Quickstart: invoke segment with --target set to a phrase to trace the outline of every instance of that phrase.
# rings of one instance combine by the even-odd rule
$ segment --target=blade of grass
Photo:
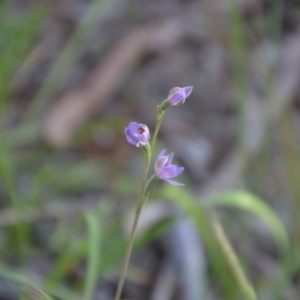
[[[68,300],[73,299],[71,300],[77,299],[76,294],[67,288],[67,287],[60,285],[55,286],[55,289],[50,290],[46,290],[43,287],[44,283],[39,278],[28,272],[25,272],[19,269],[9,267],[4,264],[0,263],[0,277],[8,282],[10,287],[17,292],[21,288],[15,284],[18,284],[30,286],[39,291],[39,295],[43,295],[48,300],[53,299],[47,294],[51,294],[56,297],[62,300]],[[31,297],[30,299],[41,299],[39,298],[35,298]]]
[[[212,198],[207,200],[206,205],[210,206],[228,206],[238,208],[244,210],[253,214],[263,221],[269,229],[283,258],[282,271],[282,275],[278,280],[273,291],[273,299],[281,299],[283,295],[282,294],[287,283],[288,278],[292,268],[291,261],[290,245],[289,238],[286,231],[278,217],[275,214],[264,202],[263,200],[256,196],[248,192],[242,191],[236,191],[232,192],[227,192],[221,193]]]
[[[169,185],[165,185],[162,191],[162,196],[178,206],[187,216],[193,220],[198,230],[205,245],[212,273],[214,288],[216,284],[221,288],[225,299],[238,299],[240,296],[238,290],[230,288],[236,285],[235,281],[226,263],[223,258],[222,253],[216,241],[213,237],[212,231],[210,225],[209,214],[209,210],[199,204],[198,199],[184,189],[180,189]]]
[[[31,9],[28,13],[23,15],[15,14],[10,8],[9,1],[4,1],[0,3],[0,44],[1,46],[0,53],[0,114],[4,116],[8,102],[8,99],[11,87],[11,77],[13,72],[16,67],[26,56],[28,52],[39,27],[44,17],[44,12],[42,7]]]
[[[210,211],[211,222],[214,234],[217,241],[219,245],[223,252],[224,257],[226,260],[238,284],[241,291],[247,299],[252,300],[257,300],[256,292],[255,291],[247,277],[239,260],[220,222],[217,213],[213,210]]]
[[[69,40],[64,49],[55,62],[52,68],[47,76],[43,85],[35,97],[32,103],[24,115],[24,119],[28,121],[34,118],[38,118],[58,90],[62,88],[67,79],[72,67],[80,57],[80,56],[94,33],[100,20],[105,14],[107,7],[111,0],[94,0],[90,5],[87,11]]]
[[[98,214],[94,212],[86,212],[85,215],[88,231],[88,254],[87,258],[88,262],[86,280],[85,285],[85,289],[83,299],[88,300],[92,300],[94,291],[97,281],[99,273],[100,262],[101,252],[101,243],[102,237],[101,222]]]
[[[233,79],[235,84],[237,103],[238,115],[237,113],[238,142],[238,151],[239,156],[242,166],[241,178],[243,181],[244,177],[248,154],[247,143],[247,135],[245,134],[247,131],[246,124],[247,126],[247,113],[246,109],[247,93],[247,82],[246,78],[247,74],[246,69],[246,62],[245,39],[245,34],[244,23],[237,0],[231,0],[230,21],[230,42],[231,50],[233,58]]]
[[[275,214],[264,201],[257,196],[245,191],[234,191],[232,192],[224,192],[217,195],[209,199],[205,203],[209,206],[228,206],[242,209],[255,215],[262,220],[268,227],[277,245],[279,250],[285,255],[287,254],[289,247],[289,239],[287,234],[280,220]]]
[[[77,267],[79,261],[85,257],[86,251],[86,243],[85,239],[76,235],[78,227],[82,222],[82,218],[78,216],[73,219],[72,228],[67,228],[69,233],[65,238],[61,246],[59,255],[55,264],[51,271],[48,275],[45,281],[45,290],[50,294],[54,294],[60,282],[63,282],[69,272],[73,270]],[[79,299],[77,297],[69,299]]]
[[[22,209],[20,201],[18,199],[17,192],[17,185],[16,176],[14,172],[14,168],[13,159],[10,152],[11,151],[7,146],[0,131],[0,176],[5,184],[7,188],[11,203],[12,208],[15,214],[18,215],[18,212]],[[12,239],[17,242],[17,248],[19,252],[20,259],[22,262],[25,254],[25,250],[28,239],[28,226],[22,223],[18,222],[15,228],[15,236],[17,236]],[[11,245],[14,247],[16,245]]]

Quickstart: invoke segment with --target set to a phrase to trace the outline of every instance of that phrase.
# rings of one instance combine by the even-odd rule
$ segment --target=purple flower
[[[193,87],[194,86],[188,86],[190,87],[185,87],[181,88],[177,87],[172,88],[169,93],[168,98],[167,98],[170,104],[175,106],[182,105],[185,101],[185,99],[191,94]]]
[[[183,172],[184,168],[185,167],[177,167],[176,165],[172,165],[172,158],[173,160],[174,153],[168,154],[170,155],[165,155],[166,150],[163,150],[159,155],[155,163],[155,173],[158,178],[162,180],[164,180],[174,185],[181,186],[185,184],[183,184],[169,179],[179,175]]]
[[[149,130],[147,126],[143,124],[139,124],[135,122],[130,122],[128,126],[128,127],[125,128],[125,132],[127,140],[130,144],[134,145],[137,147],[142,147],[146,145],[150,137]]]

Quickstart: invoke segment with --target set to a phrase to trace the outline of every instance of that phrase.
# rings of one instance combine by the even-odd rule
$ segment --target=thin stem
[[[249,300],[257,300],[257,298],[254,290],[247,278],[239,261],[237,256],[228,239],[219,220],[218,216],[216,212],[212,210],[211,213],[211,222],[213,231],[217,240],[230,267],[233,274],[245,297]]]
[[[150,155],[154,154],[153,153],[154,147],[155,146],[157,137],[160,127],[161,124],[164,116],[164,110],[163,112],[159,106],[157,108],[158,112],[157,121],[155,129],[152,140],[150,150]]]
[[[142,208],[144,201],[145,196],[144,193],[146,182],[151,156],[150,152],[149,152],[145,150],[144,152],[145,158],[145,165],[140,189],[137,203],[135,215],[130,235],[126,250],[119,281],[115,297],[115,300],[119,300],[120,299],[124,283],[127,270],[131,253],[135,235],[136,230],[139,218]]]

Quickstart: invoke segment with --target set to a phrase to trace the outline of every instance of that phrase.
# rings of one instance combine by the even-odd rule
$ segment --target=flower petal
[[[176,167],[176,169],[174,173],[173,177],[179,176],[183,171],[184,169],[184,167]]]
[[[136,131],[140,128],[140,124],[135,122],[130,122],[128,126],[129,130],[133,133],[138,132]]]
[[[191,93],[193,89],[193,86],[187,86],[189,87],[185,87],[183,88],[185,93],[185,97],[183,98],[188,98],[186,97],[190,96]]]
[[[156,176],[161,179],[160,174],[162,170],[165,166],[167,162],[168,158],[167,156],[163,156],[159,158],[158,158],[155,163],[154,169],[155,169]]]
[[[174,93],[170,93],[168,97],[168,99],[171,105],[175,105],[181,101],[185,98],[185,93],[184,89],[180,88],[174,88]],[[172,88],[171,92],[173,90]]]
[[[149,135],[145,132],[142,134],[140,134],[137,136],[138,140],[144,143],[146,143],[149,138]]]
[[[144,124],[139,124],[139,128],[140,128],[144,129],[144,133],[148,134],[150,138],[149,130],[148,127]]]
[[[174,175],[176,171],[176,166],[172,166],[172,165],[170,166],[165,166],[160,170],[159,174],[159,178],[162,179],[167,179],[175,177],[177,175]]]
[[[168,180],[164,180],[171,184],[177,186],[184,186],[185,184],[177,182],[173,180],[167,179]]]
[[[171,180],[170,179],[179,175],[183,172],[184,168],[185,167],[177,167],[176,165],[172,165],[172,161],[174,154],[175,153],[170,153],[169,155],[165,155],[166,151],[165,148],[159,155],[155,163],[154,170],[155,168],[155,173],[158,178],[162,180],[164,180],[174,185],[179,185],[177,186],[184,185],[184,184]]]
[[[162,158],[160,157],[165,156],[166,150],[165,148],[164,150],[162,150],[158,156],[158,158]]]
[[[134,137],[129,129],[130,128],[125,128],[125,132],[127,140],[129,143],[136,146],[138,142],[138,140]]]
[[[171,164],[174,156],[174,152],[173,152],[168,155],[168,159],[167,164]]]

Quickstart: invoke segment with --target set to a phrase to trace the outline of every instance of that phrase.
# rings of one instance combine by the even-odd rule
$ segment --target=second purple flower
[[[177,167],[176,165],[172,165],[172,161],[174,154],[174,153],[168,154],[170,155],[165,155],[166,151],[167,150],[163,150],[159,155],[155,163],[155,173],[158,178],[167,182],[174,185],[180,186],[184,185],[184,184],[171,180],[170,179],[179,175],[183,172],[184,168],[185,167]]]

